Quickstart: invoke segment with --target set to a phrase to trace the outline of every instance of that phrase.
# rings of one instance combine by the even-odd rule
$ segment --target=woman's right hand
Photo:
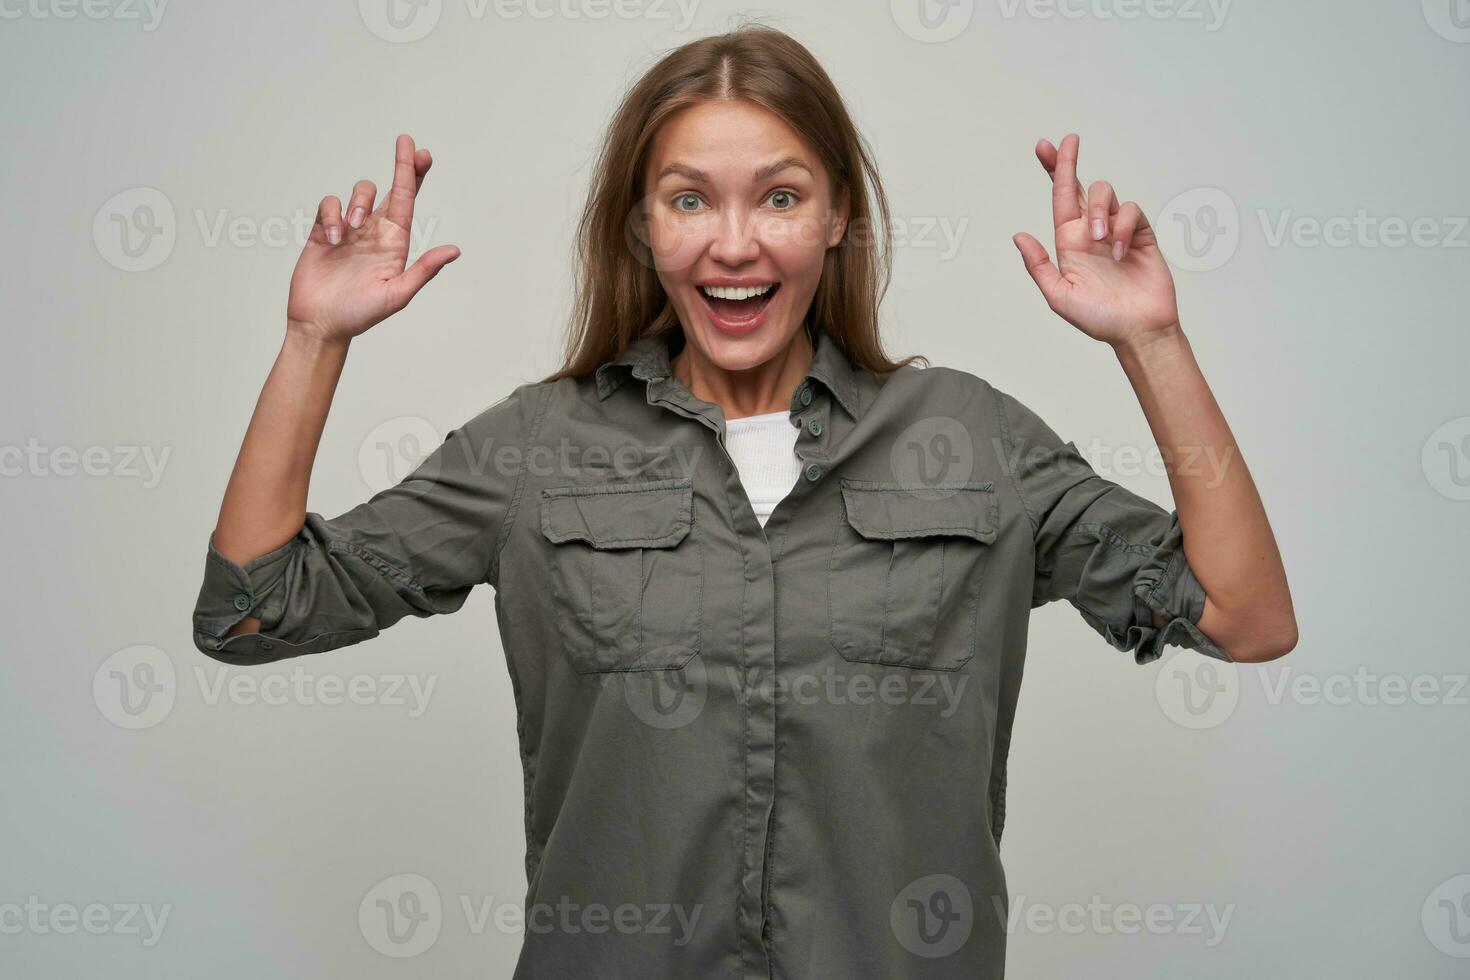
[[[346,342],[406,306],[413,296],[446,265],[461,254],[456,246],[446,245],[427,250],[411,267],[406,269],[416,194],[433,161],[427,150],[417,150],[409,135],[397,137],[393,183],[381,205],[375,209],[376,187],[369,179],[356,182],[345,211],[336,195],[322,199],[312,231],[293,272],[288,301],[288,326],[318,340]]]

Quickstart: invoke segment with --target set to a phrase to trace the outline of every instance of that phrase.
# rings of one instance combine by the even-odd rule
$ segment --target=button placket
[[[818,400],[815,395],[811,381],[807,379],[800,384],[794,394],[793,413],[799,412],[798,405],[812,409],[804,419],[799,417],[796,421],[800,431],[797,454],[803,464],[801,472],[805,482],[813,483],[822,478],[826,468],[820,438],[825,430],[823,419],[831,398]]]

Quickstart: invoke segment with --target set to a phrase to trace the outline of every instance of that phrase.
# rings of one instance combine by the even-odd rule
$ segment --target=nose
[[[755,234],[755,222],[743,209],[728,209],[723,212],[713,235],[709,250],[710,257],[723,265],[739,266],[753,261],[759,257],[760,246]]]

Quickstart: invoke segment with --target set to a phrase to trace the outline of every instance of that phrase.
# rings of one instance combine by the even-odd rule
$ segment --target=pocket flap
[[[951,484],[932,487],[919,484],[884,483],[843,479],[840,483],[847,521],[862,537],[880,540],[960,535],[991,544],[997,536],[998,503],[992,482]]]
[[[692,476],[636,483],[607,484],[545,488],[542,492],[541,526],[544,536],[554,544],[581,539],[596,549],[674,547],[688,534],[692,523]]]

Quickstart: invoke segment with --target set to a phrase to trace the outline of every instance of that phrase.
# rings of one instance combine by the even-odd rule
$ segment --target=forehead
[[[681,110],[662,124],[652,143],[645,180],[653,180],[668,164],[677,163],[704,171],[714,180],[750,180],[759,166],[786,157],[795,157],[807,163],[816,175],[821,176],[820,162],[794,130],[776,114],[746,101],[701,102]]]

